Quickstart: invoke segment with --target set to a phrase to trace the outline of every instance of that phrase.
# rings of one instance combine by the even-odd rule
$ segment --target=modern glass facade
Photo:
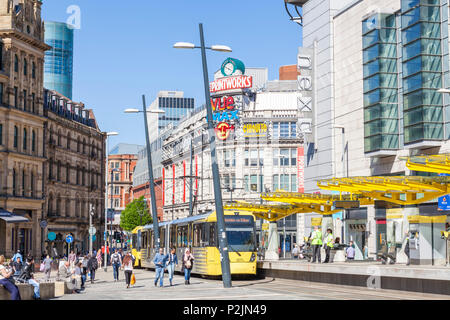
[[[45,43],[53,47],[52,49],[46,52],[45,56],[44,77],[44,87],[51,90],[55,90],[70,99],[72,99],[73,64],[73,46],[74,36],[73,29],[70,29],[67,24],[58,22],[45,22]]]
[[[363,53],[365,145],[365,153],[383,150],[396,150],[408,145],[425,141],[439,141],[444,139],[445,119],[443,95],[437,90],[449,86],[443,80],[443,74],[449,69],[444,57],[448,57],[448,33],[446,28],[441,29],[441,22],[448,19],[448,14],[442,10],[441,0],[401,0],[401,10],[396,13],[377,13],[362,21]]]
[[[442,140],[444,136],[443,105],[442,94],[436,91],[442,87],[442,61],[441,38],[441,15],[440,0],[401,0],[403,60],[404,130],[405,144],[417,142],[424,140]]]
[[[364,99],[364,115],[365,153],[383,150],[394,150],[399,148],[399,126],[398,103],[398,92],[397,41],[396,18],[394,14],[385,14],[379,13],[364,20],[362,25],[363,41]]]
[[[180,120],[190,112],[194,110],[194,98],[168,97],[158,97],[159,109],[165,110],[164,114],[159,115],[158,123],[159,130],[166,128],[171,122],[175,127]]]

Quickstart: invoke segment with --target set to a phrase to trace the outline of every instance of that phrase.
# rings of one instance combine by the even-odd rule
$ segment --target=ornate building
[[[70,246],[76,251],[89,251],[89,211],[93,210],[93,225],[97,230],[96,238],[93,244],[93,248],[99,248],[103,237],[101,232],[104,220],[105,142],[105,135],[99,129],[92,110],[86,109],[82,103],[76,103],[63,96],[55,91],[44,90],[44,112],[47,120],[44,126],[45,132],[44,141],[45,139],[44,152],[47,160],[44,167],[45,191],[46,196],[44,210],[44,216],[48,223],[47,231],[56,233],[56,239],[52,244],[47,242],[45,249],[49,250],[51,246],[55,246],[59,255],[67,252],[68,248],[65,242],[65,236],[70,233],[74,239],[74,243]]]
[[[10,255],[18,249],[38,255],[41,251],[42,241],[40,223],[44,201],[43,186],[44,185],[42,168],[45,161],[43,139],[44,134],[43,87],[43,76],[44,54],[50,47],[44,43],[44,27],[41,18],[41,1],[33,0],[22,0],[18,1],[0,0],[0,7],[0,191],[0,254]]]

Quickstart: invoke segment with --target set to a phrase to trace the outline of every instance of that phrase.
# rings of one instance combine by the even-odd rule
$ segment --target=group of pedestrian
[[[176,254],[176,249],[172,247],[169,254],[164,254],[164,251],[161,247],[158,252],[155,256],[153,261],[155,265],[155,270],[156,274],[154,284],[156,287],[158,284],[158,279],[160,287],[163,287],[164,272],[167,267],[167,271],[168,270],[170,286],[173,286],[173,278],[176,264],[178,266],[178,258]],[[182,266],[181,270],[184,272],[185,280],[185,285],[189,285],[190,283],[191,272],[193,267],[194,257],[191,252],[189,248],[186,248],[182,258]]]
[[[23,257],[20,250],[13,256],[9,265],[5,265],[6,260],[4,256],[0,254],[0,284],[9,292],[11,296],[11,300],[19,300],[21,299],[19,290],[16,283],[25,283],[29,284],[33,286],[34,295],[34,299],[40,300],[40,287],[39,282],[35,280],[34,273],[34,258],[30,255],[25,259],[25,263],[23,263]]]

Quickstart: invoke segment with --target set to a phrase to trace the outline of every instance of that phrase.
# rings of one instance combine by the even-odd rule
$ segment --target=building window
[[[120,178],[119,173],[114,173],[114,181],[120,181]]]
[[[71,164],[67,163],[66,170],[66,183],[70,183],[70,165]]]
[[[18,148],[18,127],[16,126],[14,126],[14,148]]]
[[[70,133],[68,133],[67,136],[67,149],[70,150],[71,144],[71,140]]]
[[[18,87],[14,87],[14,107],[17,108],[18,108]]]
[[[273,185],[272,191],[275,192],[278,190],[279,190],[279,175],[273,175],[273,180],[272,187]]]
[[[27,108],[27,91],[25,90],[23,90],[23,110],[28,111]]]
[[[16,186],[17,181],[15,180],[17,180],[17,176],[16,171],[17,170],[13,169],[13,195],[16,196],[17,194],[17,184]]]
[[[119,199],[115,199],[114,202],[114,206],[115,208],[120,207],[120,200]]]
[[[25,127],[23,130],[23,150],[26,151],[27,149],[27,130]]]
[[[297,181],[297,176],[296,174],[292,174],[291,177],[291,190],[289,191],[294,192],[298,192]]]
[[[296,165],[296,161],[297,151],[294,147],[289,149],[273,149],[273,165],[276,166],[294,166]]]
[[[0,104],[3,104],[3,95],[4,87],[3,83],[0,83]]]
[[[35,113],[36,113],[35,106],[35,93],[32,93],[32,112]]]
[[[116,195],[120,195],[120,187],[117,186],[113,189],[115,190],[114,194]]]
[[[244,190],[247,192],[262,192],[264,183],[264,180],[262,175],[245,175],[244,178]]]
[[[32,152],[35,152],[36,150],[36,134],[34,130],[32,132]]]
[[[3,145],[3,124],[0,124],[0,145]]]
[[[19,72],[19,60],[17,55],[15,55],[14,62],[14,72]]]
[[[28,60],[24,59],[23,72],[24,76],[27,76],[27,68],[28,66],[27,61]]]
[[[231,150],[223,150],[224,166],[227,167],[235,167],[236,165],[235,150],[233,149]]]
[[[3,66],[4,68],[3,63],[3,44],[4,43],[0,42],[0,70],[3,70]]]
[[[372,152],[384,149],[389,149],[393,150],[398,149],[399,145],[398,110],[398,78],[397,55],[397,40],[396,19],[395,15],[389,14],[377,13],[377,14],[363,21],[363,75],[364,79],[363,83],[364,97],[364,122],[365,152]]]
[[[36,67],[35,62],[32,62],[32,78],[35,79],[36,77]]]
[[[297,123],[295,122],[274,122],[273,125],[273,137],[274,139],[278,139],[283,138],[281,139],[296,138],[297,136]]]

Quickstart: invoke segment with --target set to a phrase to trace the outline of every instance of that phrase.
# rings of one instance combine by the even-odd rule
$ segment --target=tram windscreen
[[[230,252],[235,251],[255,251],[255,227],[254,218],[251,216],[240,216],[225,216],[225,222],[228,244]]]

